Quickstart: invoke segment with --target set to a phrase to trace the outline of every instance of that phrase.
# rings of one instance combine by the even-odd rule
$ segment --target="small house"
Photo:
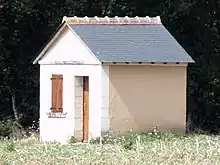
[[[107,132],[115,134],[121,134],[131,130],[134,131],[142,131],[153,130],[154,126],[160,131],[171,131],[179,133],[184,133],[186,128],[186,107],[187,85],[187,67],[189,63],[193,63],[193,60],[162,24],[159,16],[154,17],[69,17],[64,16],[62,22],[54,34],[36,58],[32,64],[40,64],[40,136],[42,141],[53,141],[66,142],[69,138],[73,136],[80,141],[86,142],[93,138],[98,137]]]

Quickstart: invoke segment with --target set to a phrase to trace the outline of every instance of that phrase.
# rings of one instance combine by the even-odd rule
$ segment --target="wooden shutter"
[[[62,108],[63,102],[63,76],[59,74],[52,74],[51,82],[52,84],[52,96],[51,101],[52,99],[52,104],[51,111],[54,112],[63,112],[63,106]]]

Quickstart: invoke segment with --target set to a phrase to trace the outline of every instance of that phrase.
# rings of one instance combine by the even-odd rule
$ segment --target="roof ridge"
[[[76,17],[78,16],[70,17],[64,16],[62,20],[62,22],[66,21],[67,22],[70,24],[162,24],[161,21],[160,16],[152,17],[147,16],[145,17],[137,17],[139,16],[131,17],[126,16],[124,17],[117,17],[119,16],[111,17],[106,16],[104,17],[96,17],[98,16],[90,17],[87,16],[83,17]]]

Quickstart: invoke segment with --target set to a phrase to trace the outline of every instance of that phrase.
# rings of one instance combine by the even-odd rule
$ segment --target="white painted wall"
[[[40,136],[43,141],[58,141],[64,143],[66,142],[69,136],[74,136],[75,124],[75,88],[74,84],[75,80],[75,76],[89,76],[89,134],[89,138],[96,137],[100,136],[101,132],[101,112],[102,108],[101,88],[102,84],[101,79],[101,66],[97,65],[41,65],[40,68]],[[66,118],[48,118],[46,113],[50,111],[51,105],[51,90],[52,90],[50,78],[52,74],[63,74],[63,109],[64,113],[67,112]]]
[[[46,141],[58,141],[62,143],[67,142],[69,136],[74,136],[75,124],[75,103],[75,76],[89,76],[89,138],[96,137],[101,135],[101,131],[102,102],[102,94],[103,90],[102,81],[101,77],[104,75],[102,67],[99,62],[91,53],[88,49],[76,35],[70,30],[66,28],[60,37],[46,53],[44,58],[39,61],[40,67],[40,132],[41,140]],[[51,98],[52,88],[50,79],[53,74],[63,74],[63,109],[64,113],[67,112],[66,118],[48,118],[47,113],[50,112],[51,104]],[[83,61],[85,65],[50,65],[56,61],[72,61],[76,60]]]

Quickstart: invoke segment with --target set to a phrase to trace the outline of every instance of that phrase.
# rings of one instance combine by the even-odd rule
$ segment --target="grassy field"
[[[147,133],[137,134],[131,133],[129,135],[115,138],[105,137],[101,144],[98,139],[91,144],[74,144],[72,143],[65,145],[57,143],[39,143],[38,139],[34,136],[17,141],[13,140],[0,140],[0,164],[27,165],[34,165],[43,164],[52,165],[59,164],[66,165],[70,164],[85,165],[101,164],[102,165],[123,165],[127,164],[132,165],[140,165],[144,164],[149,165],[183,165],[181,164],[190,165],[220,165],[220,136],[202,135],[193,135],[177,136],[170,133],[163,134],[157,133]]]

